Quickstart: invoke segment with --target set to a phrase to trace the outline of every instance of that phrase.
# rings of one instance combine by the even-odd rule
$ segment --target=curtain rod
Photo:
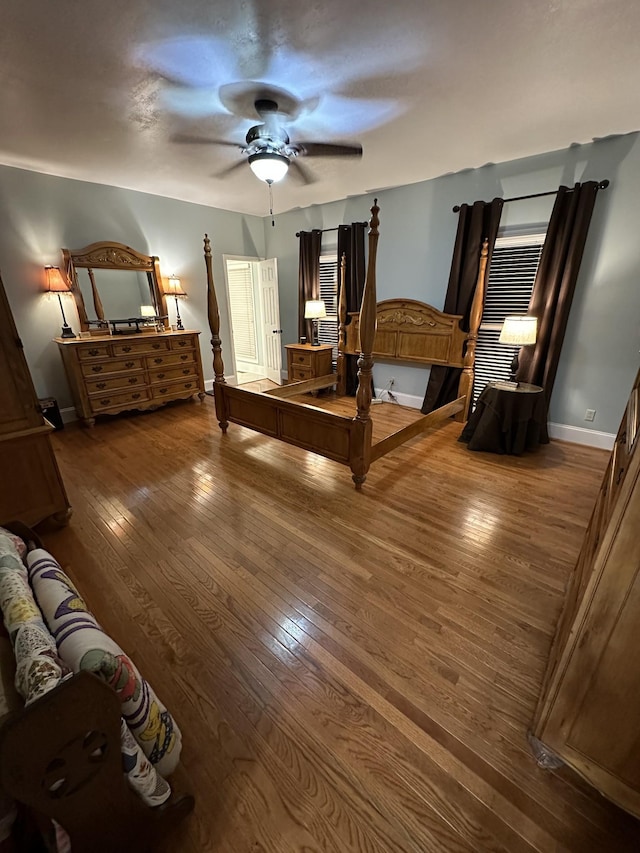
[[[337,226],[335,227],[323,229],[311,229],[314,230],[320,230],[322,234],[323,233],[334,231],[336,231],[342,226]],[[365,226],[369,223],[365,221],[366,222],[361,222],[351,223],[354,224],[365,225]],[[302,232],[296,232],[296,237],[299,237]]]
[[[503,202],[506,203],[548,196],[557,195],[558,190],[550,191],[504,199]],[[604,179],[598,183],[598,189],[606,189],[610,183],[608,179]],[[461,207],[460,205],[456,205],[451,209],[455,213],[460,211]]]

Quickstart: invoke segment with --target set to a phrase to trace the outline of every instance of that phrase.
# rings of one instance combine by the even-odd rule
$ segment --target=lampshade
[[[58,293],[63,293],[70,292],[70,288],[67,279],[63,275],[58,267],[47,265],[45,267],[45,271],[47,286],[47,292]]]
[[[530,345],[535,344],[537,331],[537,318],[530,316],[508,316],[505,319],[499,338],[499,343],[517,346]]]
[[[176,276],[172,275],[165,281],[163,290],[164,296],[185,297],[188,296],[182,288],[180,279]]]
[[[289,166],[289,159],[283,155],[270,152],[260,152],[250,156],[248,160],[250,167],[255,175],[261,180],[271,183],[280,181],[287,173]]]
[[[326,318],[326,308],[323,300],[310,300],[305,302],[305,311],[304,315],[305,319],[319,319]]]

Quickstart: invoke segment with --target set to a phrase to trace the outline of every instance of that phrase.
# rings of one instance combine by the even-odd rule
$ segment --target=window
[[[499,237],[496,241],[490,268],[481,323],[477,341],[474,370],[475,376],[472,399],[473,408],[481,391],[490,380],[509,379],[510,367],[516,348],[497,343],[505,316],[523,315],[527,312],[545,238],[545,232],[506,237]]]
[[[337,360],[338,326],[338,280],[337,255],[321,255],[320,260],[320,292],[319,297],[324,301],[327,315],[325,319],[318,321],[318,335],[320,344],[330,344],[333,348],[333,359]]]
[[[237,361],[252,362],[258,362],[257,347],[253,271],[251,263],[245,261],[227,260],[227,272],[234,347]]]

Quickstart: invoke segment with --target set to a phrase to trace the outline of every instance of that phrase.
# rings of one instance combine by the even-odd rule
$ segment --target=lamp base
[[[517,374],[519,367],[519,356],[520,348],[517,348],[514,355],[510,368],[510,381],[514,382],[518,385],[517,378]]]
[[[75,338],[77,337],[70,326],[65,323],[62,327],[60,338]]]

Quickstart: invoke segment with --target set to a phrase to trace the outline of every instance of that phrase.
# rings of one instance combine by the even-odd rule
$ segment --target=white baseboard
[[[413,395],[392,391],[394,397],[400,405],[412,408],[419,409],[421,408],[424,398]],[[383,388],[374,388],[375,397],[379,399],[382,394],[382,402],[392,402],[389,398],[388,393],[383,393]]]
[[[205,391],[209,392],[213,392],[214,383],[214,379],[206,379],[204,385],[205,383]],[[236,378],[234,374],[230,376],[225,376],[226,382],[231,385],[236,385]]]
[[[561,424],[549,423],[549,434],[550,438],[611,451],[615,441],[615,434],[608,433],[595,430]]]

